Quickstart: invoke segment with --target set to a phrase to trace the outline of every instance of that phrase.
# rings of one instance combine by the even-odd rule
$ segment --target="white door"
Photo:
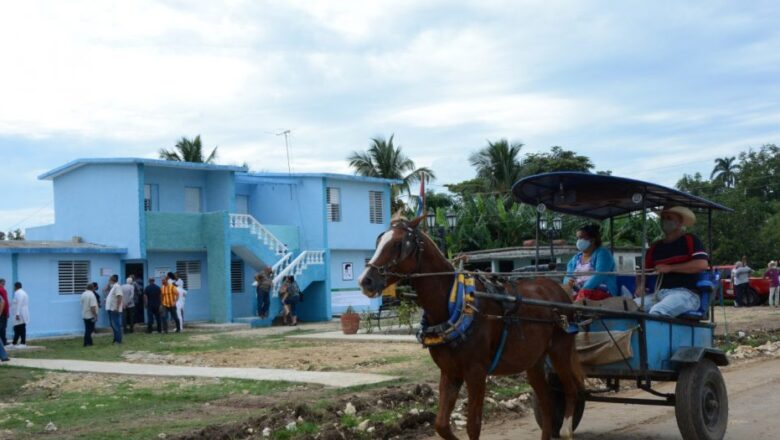
[[[244,195],[237,195],[236,198],[236,213],[241,214],[248,214],[248,196]]]
[[[185,212],[190,213],[201,213],[201,189],[198,187],[185,187]]]

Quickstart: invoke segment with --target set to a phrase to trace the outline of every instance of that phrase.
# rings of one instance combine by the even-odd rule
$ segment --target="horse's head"
[[[420,260],[424,241],[422,232],[417,229],[424,216],[410,221],[404,219],[392,220],[390,229],[378,236],[375,253],[358,280],[363,293],[370,298],[378,297],[386,287],[395,283],[399,278],[397,274],[409,274],[419,269]]]

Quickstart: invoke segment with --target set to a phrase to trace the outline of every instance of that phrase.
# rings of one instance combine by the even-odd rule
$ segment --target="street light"
[[[455,228],[457,224],[457,215],[451,211],[450,211],[446,214],[446,218],[449,228],[451,229]]]
[[[552,220],[552,221],[548,223],[547,219],[539,219],[539,226],[540,230],[544,232],[549,242],[550,246],[550,257],[551,263],[557,264],[555,260],[554,247],[554,240],[561,230],[562,228],[562,218],[556,215]]]
[[[436,225],[436,216],[434,211],[433,210],[429,210],[427,214],[426,220],[427,224],[429,230],[433,229]]]

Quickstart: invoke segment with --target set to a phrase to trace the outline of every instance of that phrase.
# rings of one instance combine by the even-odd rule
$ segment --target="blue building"
[[[359,309],[375,309],[380,304],[361,295],[355,279],[373,253],[376,237],[390,226],[390,186],[398,181],[327,173],[252,173],[241,167],[133,158],[79,159],[41,175],[40,179],[52,181],[54,192],[54,224],[26,229],[26,242],[0,242],[0,277],[22,282],[30,297],[31,320],[27,334],[41,336],[81,331],[78,296],[90,280],[104,286],[112,273],[124,278],[131,274],[145,279],[172,271],[180,275],[188,292],[184,320],[208,320],[214,322],[252,321],[253,325],[270,325],[270,320],[255,319],[256,300],[252,284],[254,275],[267,266],[273,267],[276,286],[284,275],[294,275],[305,296],[298,313],[302,321],[327,320],[350,305]],[[271,317],[276,315],[280,307],[279,301],[272,300]]]

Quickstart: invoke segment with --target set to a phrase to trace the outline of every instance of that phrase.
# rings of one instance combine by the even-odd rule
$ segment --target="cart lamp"
[[[457,224],[457,215],[451,211],[447,213],[446,218],[449,228],[455,228]]]
[[[436,216],[433,210],[429,210],[426,219],[428,228],[433,228],[436,224]]]
[[[560,231],[562,228],[562,218],[559,216],[555,216],[553,220],[553,230],[558,231]]]
[[[547,220],[545,219],[540,219],[539,222],[539,226],[540,230],[545,231],[547,230]]]

